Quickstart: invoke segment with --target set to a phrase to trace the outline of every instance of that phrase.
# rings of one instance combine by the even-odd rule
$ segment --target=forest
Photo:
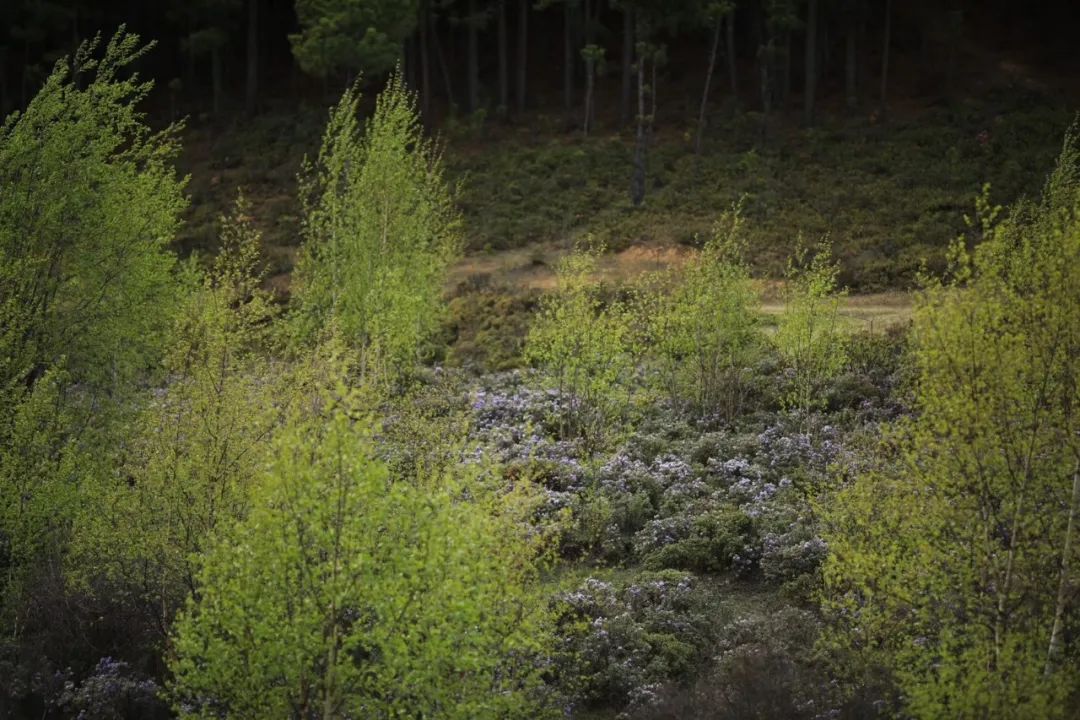
[[[1066,0],[165,0],[4,0],[0,11],[0,718],[119,720],[146,718],[725,720],[1066,720],[1080,716],[1080,63],[1074,46],[1080,6]]]

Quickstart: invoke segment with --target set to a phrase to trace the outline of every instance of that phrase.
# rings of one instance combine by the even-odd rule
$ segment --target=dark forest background
[[[977,75],[1026,68],[1065,78],[1077,68],[1074,34],[1080,7],[1071,1],[1012,2],[1005,0],[741,0],[737,2],[630,0],[425,0],[421,2],[351,3],[375,6],[368,18],[387,17],[386,41],[400,44],[400,59],[430,118],[439,120],[452,110],[465,113],[480,110],[511,117],[535,109],[560,109],[581,114],[591,64],[607,67],[597,82],[597,108],[602,120],[633,120],[635,43],[642,40],[667,49],[657,80],[659,114],[690,111],[699,98],[717,37],[714,90],[752,110],[797,107],[812,119],[819,105],[879,110],[910,97],[948,98]],[[0,8],[0,115],[26,104],[56,61],[95,33],[111,34],[120,24],[159,45],[142,63],[142,73],[159,81],[154,97],[157,112],[187,115],[262,110],[303,99],[319,101],[335,96],[359,70],[374,82],[387,71],[385,63],[360,56],[306,73],[295,59],[290,37],[302,31],[293,0],[166,0],[159,2],[64,0],[6,0]],[[604,59],[593,64],[582,50],[591,45],[603,50]],[[807,103],[808,77],[816,96]],[[344,43],[351,29],[342,26]]]

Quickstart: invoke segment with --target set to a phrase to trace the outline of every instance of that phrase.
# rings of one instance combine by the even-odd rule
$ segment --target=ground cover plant
[[[0,129],[0,718],[122,718],[702,718],[1071,718],[1080,714],[1080,426],[1080,130],[1036,89],[988,90],[972,101],[948,88],[927,108],[889,97],[890,42],[914,52],[913,7],[777,2],[297,2],[297,26],[278,33],[302,70],[324,85],[293,107],[260,112],[259,70],[274,5],[252,1],[174,7],[184,29],[185,75],[153,89],[154,49],[126,28],[77,43],[45,73],[22,61],[22,99]],[[510,83],[510,33],[528,40],[534,18],[560,31],[565,112],[525,106],[551,89]],[[58,10],[94,13],[60,1],[2,8],[0,32],[0,109],[9,106],[10,43],[30,54]],[[244,106],[228,128],[230,36],[247,21]],[[178,105],[205,62],[214,112],[179,121]],[[859,110],[863,57],[881,61],[880,107]],[[957,30],[946,38],[970,61],[963,15],[919,10]],[[830,104],[838,67],[846,68],[842,112]],[[676,81],[693,54],[706,76]],[[620,59],[613,52],[611,19],[624,21]],[[756,102],[744,87],[751,38]],[[622,120],[609,73],[622,68]],[[501,39],[489,58],[478,46],[485,32]],[[574,117],[577,78],[585,80],[582,118]],[[727,103],[709,102],[713,86],[730,85]],[[938,39],[920,38],[928,64]],[[858,50],[880,30],[880,50]]]

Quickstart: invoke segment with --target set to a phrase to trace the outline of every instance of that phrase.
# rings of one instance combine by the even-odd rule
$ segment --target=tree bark
[[[632,203],[636,208],[643,203],[645,195],[646,173],[646,145],[647,141],[645,127],[645,52],[638,52],[637,63],[638,107],[636,140],[631,188],[631,197]]]
[[[715,68],[721,34],[722,17],[716,17],[711,48],[699,113],[697,133],[695,141],[695,155],[700,156],[701,152],[706,119],[707,107],[712,79]]]
[[[573,15],[571,4],[568,0],[564,0],[563,6],[564,24],[564,55],[563,64],[564,108],[568,113],[573,108],[574,78]]]
[[[726,49],[728,70],[731,92],[734,99],[738,104],[738,87],[734,20],[735,18],[735,10],[731,10],[728,14],[725,21],[726,27]]]
[[[595,60],[591,55],[585,59],[586,71],[586,84],[583,123],[583,134],[588,137],[592,123],[593,103],[593,98],[595,82]]]
[[[886,0],[882,61],[880,92],[880,109],[882,114],[885,114],[887,107],[887,90],[891,34],[892,12],[892,0]]]
[[[527,94],[527,49],[529,0],[519,0],[518,27],[517,88],[517,108],[519,113],[524,113],[526,104]]]
[[[260,0],[248,0],[246,64],[246,79],[245,110],[248,115],[254,114],[258,100],[258,61],[259,57],[258,44],[258,7]]]
[[[473,113],[479,109],[479,45],[476,0],[469,0],[468,5],[467,31],[468,35],[467,62],[468,84],[468,112]]]
[[[507,24],[507,14],[506,7],[508,0],[499,0],[497,24],[498,32],[498,54],[499,109],[499,113],[505,116],[509,111],[509,78]]]
[[[846,104],[849,110],[854,110],[858,103],[857,90],[857,39],[858,17],[858,0],[849,0],[846,34],[846,57],[845,70]]]
[[[589,129],[594,125],[595,115],[594,105],[595,101],[595,88],[598,58],[595,54],[596,49],[594,45],[594,30],[595,26],[593,12],[598,10],[598,0],[584,0],[583,26],[585,47],[589,50],[585,59],[586,81],[586,102],[584,110],[584,124],[585,134],[588,135]]]
[[[1080,504],[1080,461],[1078,461],[1073,476],[1072,490],[1065,536],[1063,542],[1053,624],[1047,654],[1046,665],[1044,671],[1045,676],[1051,674],[1056,657],[1060,654],[1064,613],[1068,602],[1071,564],[1071,549],[1077,509]]]
[[[219,46],[215,44],[211,51],[211,68],[212,92],[213,114],[220,115],[223,97],[223,81],[222,52]]]
[[[812,125],[814,118],[816,85],[817,77],[817,10],[818,0],[808,0],[805,52],[804,118],[805,124]]]
[[[7,64],[7,48],[0,48],[0,118],[6,118],[8,114],[9,100],[9,90],[7,74],[8,67]]]
[[[630,119],[633,78],[634,32],[633,8],[624,7],[623,12],[622,80],[620,100],[620,125],[625,127]]]
[[[431,38],[439,65],[441,74],[443,78],[448,104],[452,107],[456,104],[453,89],[452,79],[439,36],[438,28],[435,24],[435,15],[430,16],[431,25]]]
[[[430,127],[431,123],[431,96],[432,92],[431,83],[429,49],[428,45],[429,13],[427,2],[424,2],[420,10],[418,46],[419,45],[420,80],[421,88],[420,92],[421,114],[425,126]]]

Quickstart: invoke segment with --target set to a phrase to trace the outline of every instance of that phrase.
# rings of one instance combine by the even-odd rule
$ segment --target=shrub
[[[729,421],[741,412],[747,395],[751,369],[763,349],[756,308],[758,299],[743,257],[742,221],[737,207],[719,221],[699,257],[652,289],[647,307],[649,348],[659,367],[663,381],[673,402],[684,401],[701,413],[716,413]]]
[[[580,438],[591,448],[597,448],[611,437],[627,416],[636,349],[630,314],[625,305],[618,301],[604,301],[601,288],[591,278],[600,249],[580,249],[561,262],[557,270],[558,284],[556,291],[542,302],[540,311],[526,339],[525,358],[547,371],[556,390],[568,400],[560,416],[560,437]]]
[[[777,347],[789,370],[788,389],[781,401],[787,409],[805,412],[824,406],[823,387],[844,367],[846,356],[846,337],[840,326],[839,305],[841,294],[837,293],[836,280],[839,267],[832,262],[830,246],[822,244],[810,258],[808,248],[801,244],[789,263],[785,296],[785,309],[780,318],[775,340]]]

